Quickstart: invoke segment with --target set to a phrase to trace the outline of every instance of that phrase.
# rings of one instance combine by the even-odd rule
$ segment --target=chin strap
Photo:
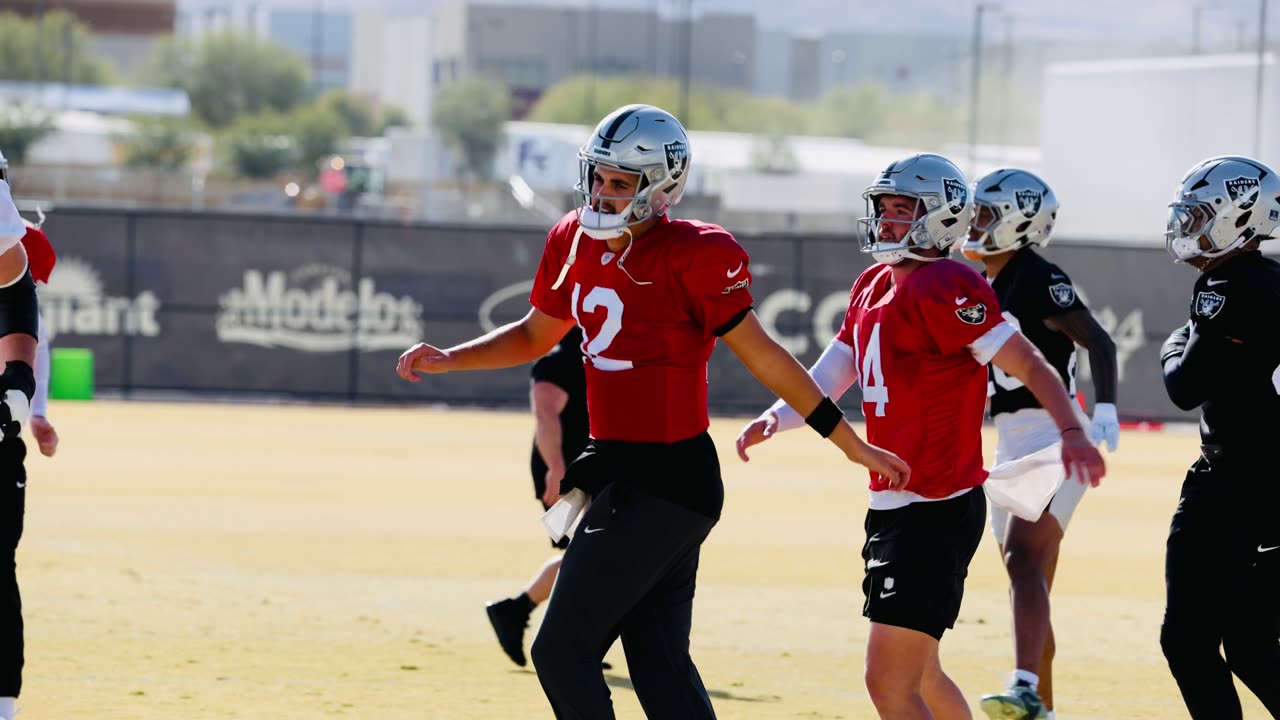
[[[624,263],[635,243],[634,234],[632,238],[624,250],[618,261],[618,268],[623,271],[632,282],[640,286],[653,285],[651,281],[644,282],[636,280],[624,267]],[[631,235],[630,229],[627,229],[627,234]]]
[[[580,224],[576,231],[570,247],[569,253],[554,284],[552,285],[551,290],[555,290],[559,288],[565,279],[570,268],[576,260],[576,254],[580,239],[584,232]]]

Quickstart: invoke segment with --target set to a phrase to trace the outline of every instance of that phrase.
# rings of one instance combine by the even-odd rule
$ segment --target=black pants
[[[24,656],[22,608],[16,574],[16,551],[22,534],[25,509],[26,475],[23,463],[26,450],[21,438],[9,437],[0,442],[0,697],[17,697],[21,689]]]
[[[608,688],[600,664],[608,648],[621,636],[633,687],[648,718],[656,720],[715,720],[710,699],[688,651],[700,547],[717,520],[646,489],[643,478],[653,472],[678,473],[689,483],[721,483],[711,440],[704,435],[692,440],[639,453],[618,446],[588,453],[571,467],[570,473],[608,473],[618,478],[597,491],[566,552],[546,613],[530,654],[556,717],[562,720],[608,720],[615,717]]]
[[[1161,633],[1162,649],[1192,717],[1196,720],[1241,720],[1242,710],[1232,679],[1233,673],[1251,690],[1274,717],[1280,717],[1280,522],[1276,518],[1280,474],[1270,462],[1225,456],[1199,459],[1188,472],[1167,542],[1166,569],[1167,602]]]

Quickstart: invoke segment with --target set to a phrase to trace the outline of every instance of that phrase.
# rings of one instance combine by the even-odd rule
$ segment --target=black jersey
[[[1036,346],[1061,377],[1070,395],[1075,395],[1076,346],[1070,337],[1049,327],[1044,321],[1048,318],[1085,307],[1079,298],[1069,277],[1061,269],[1038,254],[1030,246],[1014,251],[1013,256],[994,278],[992,285],[1006,320],[1015,325],[1030,342]],[[1041,406],[1033,394],[1017,379],[990,365],[990,413],[992,417],[1002,413]]]
[[[1261,451],[1276,440],[1271,420],[1280,416],[1280,263],[1255,252],[1245,252],[1228,259],[1222,265],[1200,275],[1194,287],[1188,324],[1173,334],[1162,351],[1166,389],[1174,403],[1184,410],[1202,407],[1201,433],[1204,443],[1232,446],[1242,451]]]

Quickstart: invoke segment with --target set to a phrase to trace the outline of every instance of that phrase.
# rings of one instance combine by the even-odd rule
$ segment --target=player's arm
[[[48,387],[50,375],[50,353],[49,342],[46,323],[40,318],[37,339],[37,347],[34,367],[35,389],[31,404],[32,417],[47,417],[48,399]]]
[[[1099,453],[1090,443],[1077,415],[1077,407],[1070,397],[1058,373],[1045,359],[1036,347],[1019,332],[1013,332],[991,358],[991,363],[1007,374],[1020,380],[1032,393],[1050,415],[1061,432],[1064,464],[1069,471],[1078,473],[1082,481],[1086,480],[1097,486],[1105,473],[1105,465]]]
[[[1106,442],[1110,451],[1115,451],[1118,445],[1120,429],[1116,406],[1118,380],[1116,346],[1109,334],[1101,326],[1087,308],[1080,306],[1075,309],[1046,318],[1045,323],[1048,327],[1063,333],[1088,352],[1095,393],[1094,416],[1088,429],[1088,436],[1093,443]]]
[[[566,391],[552,382],[542,380],[532,382],[530,393],[531,405],[535,421],[535,444],[540,455],[548,468],[548,472],[557,476],[563,476],[565,469],[562,445],[563,434],[559,416],[566,407],[570,397]]]
[[[804,415],[807,422],[843,451],[847,458],[865,466],[887,478],[894,490],[905,486],[909,480],[910,469],[896,456],[869,445],[858,436],[834,403],[790,352],[769,336],[754,313],[748,311],[737,324],[720,336],[752,375],[788,405]]]
[[[833,340],[809,369],[808,374],[826,395],[838,402],[857,380],[853,348],[838,337]],[[784,432],[805,426],[805,418],[781,398],[760,417],[765,418],[772,414],[776,432]]]
[[[1194,410],[1208,400],[1208,391],[1211,386],[1224,389],[1231,384],[1233,374],[1221,372],[1223,368],[1231,368],[1238,358],[1231,357],[1233,348],[1229,339],[1203,334],[1195,321],[1188,321],[1185,325],[1173,331],[1162,347],[1161,353],[1164,384],[1171,401],[1182,410]]]
[[[439,373],[464,370],[485,370],[506,368],[528,363],[547,353],[568,331],[575,322],[570,319],[561,319],[547,314],[536,308],[531,308],[530,312],[523,318],[470,341],[447,349],[440,349],[421,342],[401,355],[396,372],[404,379],[415,383],[421,379],[414,373]]]
[[[1093,377],[1096,402],[1114,404],[1117,398],[1118,372],[1116,345],[1111,337],[1088,309],[1078,309],[1047,318],[1045,322],[1050,328],[1061,332],[1087,351],[1090,363],[1090,371]]]
[[[1064,385],[1056,370],[1051,366],[1036,347],[1019,332],[1012,333],[992,358],[991,363],[1007,374],[1021,381],[1033,394],[1054,420],[1060,431],[1081,430],[1076,406],[1067,393]]]

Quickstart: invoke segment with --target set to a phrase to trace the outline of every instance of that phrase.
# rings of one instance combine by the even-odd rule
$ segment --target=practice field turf
[[[51,407],[63,443],[57,458],[30,457],[26,533],[19,555],[28,644],[23,720],[145,720],[366,718],[375,719],[551,718],[532,668],[517,669],[500,651],[482,610],[485,602],[517,591],[550,554],[527,473],[532,421],[525,414],[442,410],[101,402],[63,403]],[[703,549],[692,641],[694,656],[722,719],[875,718],[861,678],[868,623],[861,615],[860,560],[866,477],[811,431],[795,431],[757,447],[751,464],[738,462],[731,445],[742,420],[714,421],[728,493],[723,517]],[[1102,488],[1087,494],[1066,537],[1053,600],[1059,650],[1055,681],[1062,720],[1187,718],[1158,647],[1165,535],[1184,471],[1198,452],[1194,434],[1126,432]],[[988,534],[973,564],[960,622],[943,640],[943,662],[972,700],[1000,688],[1012,663],[1005,577]],[[620,718],[641,718],[619,644],[608,656],[615,668],[607,674]],[[1245,717],[1266,717],[1250,697]]]

